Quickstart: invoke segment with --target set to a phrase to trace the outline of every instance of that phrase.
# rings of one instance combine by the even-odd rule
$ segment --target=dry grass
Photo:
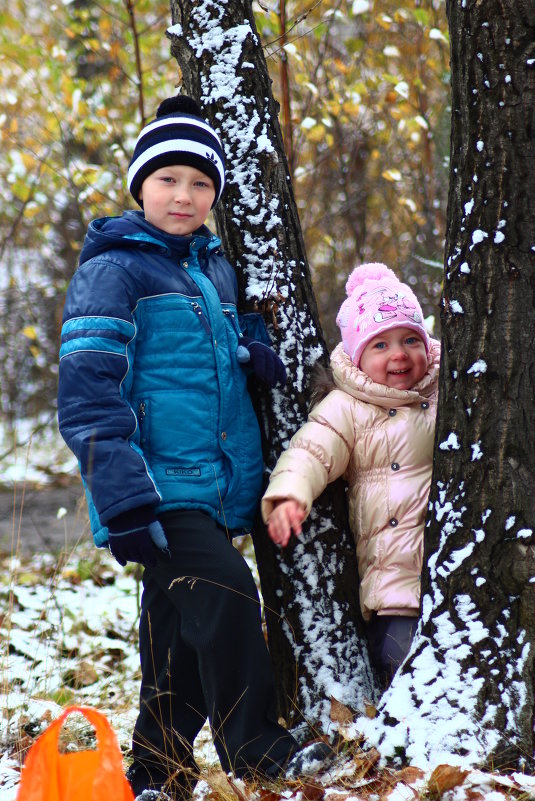
[[[37,737],[68,703],[94,706],[107,715],[116,733],[127,765],[132,726],[136,716],[138,688],[137,621],[139,606],[139,576],[135,566],[122,571],[106,553],[80,544],[67,553],[56,556],[37,555],[26,558],[6,555],[0,562],[0,689],[2,706],[0,772],[0,801],[14,801],[21,763]],[[337,759],[329,771],[306,779],[269,784],[247,783],[225,776],[218,767],[206,727],[196,746],[196,757],[202,769],[195,793],[196,798],[214,801],[276,801],[280,798],[313,801],[403,801],[415,799],[468,801],[535,798],[535,780],[515,774],[509,776],[465,771],[449,766],[440,766],[430,776],[414,766],[397,769],[381,766],[379,754],[359,739],[344,739],[344,721],[350,721],[351,711],[333,707],[334,729],[338,732],[331,740]],[[94,746],[91,729],[81,723],[65,729],[63,747],[67,749]]]

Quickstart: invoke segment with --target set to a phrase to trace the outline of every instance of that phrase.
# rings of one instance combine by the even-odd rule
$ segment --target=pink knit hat
[[[399,327],[405,327],[413,330],[421,336],[427,352],[429,351],[429,336],[424,326],[422,310],[416,296],[406,284],[401,283],[393,271],[382,263],[366,263],[354,269],[347,280],[346,287],[347,298],[343,303],[336,318],[336,322],[341,332],[344,350],[358,368],[365,346],[380,333]]]

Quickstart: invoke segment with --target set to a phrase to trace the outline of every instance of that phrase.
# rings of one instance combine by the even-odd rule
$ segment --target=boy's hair
[[[341,332],[344,350],[358,368],[365,346],[377,336],[390,329],[403,327],[414,330],[422,338],[427,352],[429,352],[429,336],[424,324],[422,309],[416,297],[409,286],[400,282],[394,272],[382,263],[368,263],[355,268],[350,275],[346,284],[347,299],[343,302],[336,319]]]
[[[174,165],[186,165],[196,168],[213,180],[216,192],[213,206],[217,203],[223,190],[225,181],[224,154],[220,139],[214,129],[201,117],[201,109],[191,97],[181,95],[163,100],[158,108],[155,119],[146,125],[141,131],[137,139],[128,171],[128,188],[137,203],[142,206],[139,195],[142,183],[150,174],[163,167]]]

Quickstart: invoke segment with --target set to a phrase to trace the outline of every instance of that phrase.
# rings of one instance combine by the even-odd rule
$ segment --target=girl
[[[298,536],[312,504],[328,484],[341,476],[347,481],[350,525],[355,539],[360,579],[360,602],[368,636],[372,661],[385,685],[408,652],[419,613],[424,524],[431,478],[440,349],[439,343],[430,339],[424,326],[421,308],[410,287],[401,283],[387,266],[375,263],[362,265],[353,271],[346,285],[347,296],[336,319],[343,339],[332,354],[330,386],[277,462],[262,502],[262,512],[271,540],[282,548],[288,544],[292,531]]]

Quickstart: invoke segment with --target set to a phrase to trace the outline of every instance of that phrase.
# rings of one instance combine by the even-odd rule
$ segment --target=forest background
[[[528,326],[519,324],[532,315],[527,249],[533,250],[531,198],[533,20],[529,4],[492,5],[462,2],[354,3],[313,2],[302,8],[283,2],[271,8],[254,3],[255,15],[280,112],[284,143],[320,313],[329,347],[336,343],[335,319],[348,273],[359,260],[384,260],[417,288],[427,315],[435,316],[443,271],[448,168],[450,173],[443,322],[446,345],[442,404],[429,536],[432,558],[425,627],[395,691],[381,702],[380,718],[402,738],[411,735],[413,754],[424,758],[421,733],[425,728],[426,754],[446,739],[461,758],[477,732],[477,762],[526,765],[532,751],[532,550],[530,545],[532,450],[524,421],[530,417],[532,386],[526,366],[531,349]],[[38,9],[22,2],[0,12],[2,129],[1,182],[2,326],[1,413],[5,440],[1,454],[3,478],[47,476],[52,484],[75,481],[74,463],[61,452],[55,421],[57,345],[63,299],[89,219],[133,205],[123,189],[127,163],[140,125],[152,116],[159,101],[180,87],[182,75],[169,54],[167,6],[124,1],[106,5],[74,1]],[[395,693],[411,704],[412,730],[391,715]],[[171,2],[172,11],[190,9],[192,24],[179,27],[193,38],[201,18],[197,3]],[[450,16],[453,115],[449,107],[450,86],[446,14]],[[18,453],[25,463],[23,471],[11,470]],[[272,323],[289,312],[281,303]],[[268,286],[265,298],[272,302],[277,287]],[[426,657],[433,669],[433,683],[426,674]],[[228,4],[207,1],[214,12]],[[449,119],[453,119],[449,170]],[[290,575],[295,583],[298,557]],[[510,239],[501,229],[512,226]]]
[[[19,0],[0,9],[0,191],[3,201],[0,211],[0,422],[2,426],[0,465],[10,466],[16,453],[33,469],[26,474],[53,480],[72,468],[56,436],[55,404],[59,334],[65,290],[74,271],[88,222],[95,217],[119,214],[134,203],[124,187],[127,166],[140,125],[152,117],[160,100],[179,91],[181,79],[176,61],[170,57],[166,28],[171,24],[167,2],[115,0],[104,5],[84,0],[38,5]],[[374,0],[312,0],[306,2],[254,3],[255,17],[280,109],[280,120],[324,335],[330,348],[338,342],[335,321],[349,271],[361,261],[384,261],[416,288],[426,314],[436,320],[442,275],[449,162],[449,47],[445,3],[441,0]],[[20,475],[0,467],[0,473],[11,479]]]

